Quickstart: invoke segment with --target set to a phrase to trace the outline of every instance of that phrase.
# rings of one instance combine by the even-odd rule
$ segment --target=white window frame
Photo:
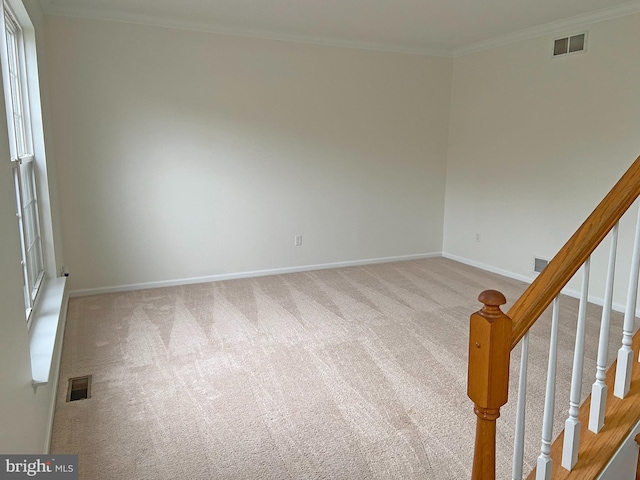
[[[6,0],[3,4],[2,27],[3,31],[0,40],[0,55],[4,84],[4,92],[8,126],[10,154],[13,165],[16,205],[21,252],[26,319],[30,322],[45,274],[45,264],[40,223],[39,203],[37,193],[36,169],[33,143],[26,58],[23,29],[18,19]]]

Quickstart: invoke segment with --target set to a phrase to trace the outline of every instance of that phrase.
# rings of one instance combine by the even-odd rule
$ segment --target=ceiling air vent
[[[556,56],[583,51],[585,50],[586,44],[586,33],[582,33],[575,35],[571,36],[557,39],[554,42],[554,46],[553,55]]]

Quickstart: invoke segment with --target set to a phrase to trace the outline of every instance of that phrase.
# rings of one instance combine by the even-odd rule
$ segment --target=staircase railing
[[[528,350],[528,331],[553,301],[552,325],[543,424],[541,453],[537,465],[537,479],[550,479],[552,461],[549,455],[551,449],[555,390],[556,361],[558,334],[559,293],[582,266],[584,272],[580,297],[570,396],[569,417],[566,421],[562,466],[570,471],[577,463],[581,424],[578,418],[581,394],[587,300],[588,296],[590,256],[613,229],[599,343],[596,378],[592,391],[591,410],[589,429],[597,433],[604,423],[607,388],[604,382],[609,341],[609,321],[612,308],[613,284],[616,259],[618,222],[640,195],[640,156],[626,172],[587,219],[521,296],[505,314],[499,308],[507,301],[500,292],[490,290],[482,293],[478,300],[485,305],[480,311],[471,315],[469,343],[468,396],[474,403],[477,420],[472,479],[495,480],[496,437],[496,421],[508,399],[510,352],[522,341],[522,362],[514,445],[513,479],[521,479],[523,474],[524,415],[526,398],[526,366]],[[618,354],[615,395],[623,399],[629,390],[633,357],[631,343],[634,327],[640,265],[640,214],[637,223],[623,329],[622,346]]]

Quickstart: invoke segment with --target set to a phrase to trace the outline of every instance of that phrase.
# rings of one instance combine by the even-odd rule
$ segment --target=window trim
[[[15,136],[10,139],[11,157],[22,159],[33,155],[33,138],[30,107],[25,45],[23,28],[17,16],[9,4],[4,0],[3,5],[3,25],[5,33],[2,46],[4,52],[9,52],[9,45],[6,37],[7,33],[11,33],[15,40],[15,48],[17,73],[16,77],[18,81],[16,88],[18,96],[18,102],[14,101],[12,85],[5,86],[5,105],[11,104],[11,116],[7,111],[7,119],[11,122],[9,126],[13,131]],[[15,121],[14,103],[19,106],[23,126],[20,133]],[[8,57],[3,57],[3,72],[10,81],[12,76],[10,69]],[[25,152],[20,152],[16,140],[21,135],[24,139]]]
[[[40,386],[52,382],[55,393],[56,366],[60,363],[60,343],[68,306],[67,277],[61,273],[66,272],[58,245],[62,239],[56,234],[56,223],[53,215],[55,208],[55,191],[51,191],[49,183],[55,179],[49,177],[48,158],[44,135],[44,123],[40,83],[40,68],[38,60],[38,44],[37,33],[30,16],[31,8],[38,14],[39,8],[36,1],[27,6],[23,0],[0,0],[0,50],[5,49],[6,39],[4,32],[4,10],[10,10],[22,30],[22,79],[26,88],[25,107],[29,109],[28,127],[29,125],[31,156],[25,155],[20,158],[9,151],[5,151],[5,156],[0,161],[8,161],[12,157],[23,162],[23,166],[33,166],[34,180],[38,197],[38,217],[40,224],[40,235],[44,273],[30,320],[23,324],[28,334],[32,381],[34,392]],[[2,76],[6,84],[7,74],[4,61],[0,61]],[[8,128],[12,128],[11,115],[7,112]],[[16,249],[16,262],[20,259],[20,252]],[[46,446],[51,435],[47,435]],[[13,321],[23,321],[20,317]],[[1,56],[7,55],[0,51]],[[16,162],[13,167],[19,166]]]
[[[16,213],[20,243],[26,320],[29,328],[45,276],[46,266],[40,215],[40,201],[38,196],[37,165],[34,150],[34,142],[28,77],[24,28],[8,1],[4,0],[2,4],[2,28],[3,32],[0,36],[0,54],[4,81],[3,86],[11,158],[12,162],[16,200]]]

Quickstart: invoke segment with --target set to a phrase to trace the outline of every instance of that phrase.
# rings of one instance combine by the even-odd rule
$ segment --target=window
[[[53,215],[55,200],[50,194],[48,172],[47,155],[44,138],[44,123],[41,104],[36,31],[29,12],[40,14],[39,2],[18,0],[0,0],[0,65],[8,137],[3,136],[0,162],[11,162],[13,176],[17,222],[15,232],[21,248],[14,248],[16,265],[20,260],[22,265],[22,275],[15,269],[15,278],[8,279],[17,288],[22,284],[27,321],[24,326],[28,331],[29,348],[31,359],[32,385],[36,388],[51,381],[57,342],[66,310],[66,276],[56,274],[62,270],[62,260],[56,255],[55,220]],[[7,151],[5,138],[9,144]]]
[[[9,5],[5,3],[3,16],[4,24],[4,44],[1,53],[8,126],[10,153],[13,166],[19,236],[20,236],[23,272],[23,280],[26,315],[29,322],[44,276],[44,263],[37,191],[35,160],[31,127],[31,117],[28,96],[25,50],[23,31],[15,15]]]

